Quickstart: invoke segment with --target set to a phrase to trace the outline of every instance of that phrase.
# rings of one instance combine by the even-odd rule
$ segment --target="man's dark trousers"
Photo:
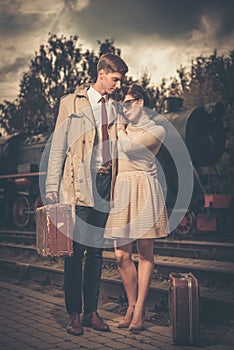
[[[106,174],[92,173],[94,201],[95,207],[76,206],[76,223],[74,233],[74,253],[72,257],[66,257],[64,264],[64,281],[65,303],[68,314],[75,313],[79,313],[83,312],[87,314],[97,310],[98,304],[99,290],[102,268],[103,234],[109,211],[109,207],[111,180],[111,174]],[[82,292],[83,290],[83,297],[84,307],[82,311]],[[85,256],[84,266],[82,269],[83,260]]]

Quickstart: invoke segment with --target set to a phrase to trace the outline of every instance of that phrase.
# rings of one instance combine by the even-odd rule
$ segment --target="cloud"
[[[112,1],[108,0],[90,0],[90,5],[80,12],[75,9],[69,14],[69,21],[66,26],[60,23],[60,32],[68,29],[89,43],[90,47],[96,47],[98,39],[114,38],[116,46],[121,48],[123,57],[129,65],[131,74],[138,78],[146,69],[152,77],[152,83],[158,84],[163,77],[175,76],[180,64],[190,66],[191,60],[201,54],[208,55],[216,49],[227,52],[232,48],[234,35],[234,22],[232,16],[234,12],[234,3],[226,0],[205,0],[188,1],[184,0],[177,1],[171,0],[147,0],[143,1],[129,0]]]
[[[145,69],[152,77],[152,83],[158,84],[162,77],[175,75],[178,67],[189,63],[194,58],[201,54],[208,55],[215,49],[228,52],[233,49],[234,29],[233,15],[234,11],[234,3],[227,0],[199,0],[193,1],[183,0],[177,1],[171,0],[51,0],[46,2],[41,0],[0,0],[0,43],[1,56],[0,67],[1,81],[11,81],[15,78],[15,84],[19,84],[19,80],[22,74],[29,67],[29,63],[35,51],[38,51],[41,44],[46,44],[49,32],[67,36],[75,34],[79,36],[79,43],[83,45],[84,49],[98,50],[97,40],[115,38],[115,46],[121,48],[122,56],[128,64],[130,69],[129,74],[138,79]]]
[[[11,2],[7,1],[6,4],[1,2],[0,5],[0,31],[2,37],[9,37],[13,36],[18,37],[24,34],[28,34],[39,28],[42,23],[43,23],[42,18],[45,16],[42,16],[38,13],[34,13],[28,14],[23,12],[22,10],[20,1],[16,1]],[[9,4],[9,6],[5,5]]]
[[[14,80],[13,82],[8,81],[6,82],[1,82],[0,85],[0,90],[1,102],[3,102],[5,100],[10,101],[8,100],[13,101],[19,93],[19,87],[17,83],[16,85]]]
[[[60,10],[61,11],[58,11],[53,21],[51,26],[50,31],[52,33],[56,32],[57,27],[61,18],[64,14],[66,12],[71,13],[75,10],[76,12],[80,12],[81,11],[85,8],[89,6],[89,0],[65,0],[63,1],[63,5]]]
[[[24,68],[28,65],[29,61],[29,57],[16,57],[13,62],[9,64],[9,61],[7,64],[6,62],[0,66],[0,80],[1,82],[5,81],[9,81],[15,79],[15,75],[19,73],[20,72],[22,68]]]
[[[142,1],[128,0],[120,0],[116,1],[104,0],[90,0],[90,6],[84,8],[82,12],[77,12],[74,7],[72,15],[72,22],[77,33],[89,40],[95,37],[101,39],[112,36],[116,38],[120,41],[126,43],[133,37],[148,37],[157,34],[163,40],[179,40],[187,38],[193,31],[202,29],[201,25],[201,21],[204,16],[212,20],[214,17],[218,18],[220,25],[215,34],[219,38],[228,35],[233,32],[234,26],[234,22],[232,18],[234,11],[234,3],[227,0],[220,1],[218,0],[200,0],[192,1],[182,0],[178,1],[170,0],[146,0]]]

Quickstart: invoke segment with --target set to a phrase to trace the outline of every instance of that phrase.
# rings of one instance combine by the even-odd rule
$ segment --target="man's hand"
[[[46,196],[46,199],[49,204],[53,204],[58,203],[59,200],[58,193],[54,191],[55,192],[47,192],[45,198]]]

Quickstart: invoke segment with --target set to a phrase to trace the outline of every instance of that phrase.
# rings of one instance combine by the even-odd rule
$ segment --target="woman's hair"
[[[102,68],[106,73],[112,72],[112,73],[116,72],[120,73],[124,75],[128,72],[128,67],[124,61],[117,55],[109,53],[105,53],[107,54],[103,54],[99,59],[97,66],[97,71],[99,72]]]
[[[131,85],[125,89],[124,90],[124,96],[129,95],[133,96],[133,98],[138,99],[143,99],[144,103],[145,106],[149,106],[150,100],[148,94],[145,89],[143,89],[140,85],[134,84]]]

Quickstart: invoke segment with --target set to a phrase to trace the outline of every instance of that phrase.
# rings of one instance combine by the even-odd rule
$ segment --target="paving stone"
[[[23,287],[0,282],[0,307],[1,311],[0,322],[0,348],[4,350],[54,350],[58,349],[65,350],[81,349],[86,350],[146,350],[195,350],[200,348],[191,347],[175,346],[172,341],[171,331],[170,327],[153,325],[152,323],[146,323],[146,330],[136,335],[131,334],[128,330],[122,330],[117,328],[117,324],[122,317],[118,314],[114,313],[115,308],[113,304],[109,304],[107,308],[100,310],[100,315],[111,326],[111,332],[100,332],[96,331],[91,328],[84,327],[84,335],[77,337],[71,335],[66,332],[67,317],[63,299],[49,296],[44,293],[33,291]],[[225,338],[223,344],[202,345],[202,350],[229,350],[233,349],[233,345],[226,345]]]

